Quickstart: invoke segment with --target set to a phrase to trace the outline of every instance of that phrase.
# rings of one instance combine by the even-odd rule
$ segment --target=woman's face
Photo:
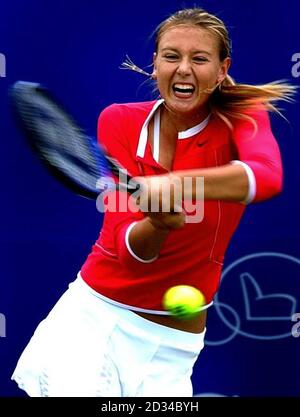
[[[203,90],[213,88],[225,78],[230,64],[230,59],[226,58],[223,62],[220,61],[219,56],[218,42],[215,36],[208,31],[199,27],[191,26],[178,26],[168,29],[161,37],[159,43],[157,52],[154,56],[154,73],[156,77],[159,91],[168,108],[179,115],[194,116],[204,109],[211,93]]]

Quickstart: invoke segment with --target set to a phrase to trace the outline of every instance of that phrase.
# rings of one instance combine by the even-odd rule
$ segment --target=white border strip
[[[80,282],[80,284],[87,288],[90,292],[100,299],[104,300],[110,304],[126,309],[128,309],[132,311],[134,311],[153,314],[170,316],[173,314],[169,311],[165,310],[154,310],[146,309],[129,305],[118,302],[107,297],[96,291],[92,288],[85,282],[81,276],[80,271],[77,276]],[[207,309],[211,306],[213,305],[214,301],[211,301],[210,303],[203,306],[199,309],[199,312]]]
[[[195,135],[199,133],[208,125],[211,115],[212,114],[209,114],[206,119],[205,119],[199,124],[188,129],[184,131],[178,132],[178,139],[186,139]]]
[[[161,104],[164,100],[160,98],[154,105],[147,117],[144,123],[140,134],[136,156],[138,156],[142,158],[144,157],[146,148],[148,135],[148,130],[147,132],[149,122],[156,110]]]
[[[140,258],[134,253],[130,246],[129,241],[129,235],[134,226],[139,222],[136,221],[132,223],[129,226],[126,231],[125,238],[125,243],[128,251],[131,255],[131,256],[137,260],[142,263],[150,263],[154,261],[158,258],[158,255],[151,259],[147,260]]]
[[[234,160],[230,162],[230,163],[234,165],[239,165],[243,166],[246,172],[248,179],[248,187],[249,185],[248,193],[243,203],[247,204],[251,203],[254,199],[256,194],[256,179],[254,174],[251,168],[246,163],[239,160]]]
[[[153,139],[153,157],[156,162],[159,163],[159,159],[160,141],[160,108],[158,108],[156,114],[155,112],[154,120]]]

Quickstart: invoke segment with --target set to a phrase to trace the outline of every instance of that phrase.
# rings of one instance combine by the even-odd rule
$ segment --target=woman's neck
[[[204,108],[199,111],[199,113],[192,115],[181,115],[174,112],[167,107],[165,103],[162,109],[162,115],[161,113],[162,120],[169,124],[178,132],[182,132],[191,128],[199,124],[208,117],[210,113],[209,108]]]

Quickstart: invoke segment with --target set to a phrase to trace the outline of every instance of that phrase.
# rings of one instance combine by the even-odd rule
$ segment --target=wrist
[[[169,232],[169,228],[161,222],[156,219],[152,217],[148,216],[149,217],[146,217],[148,223],[155,231],[159,231],[164,233],[168,233]]]

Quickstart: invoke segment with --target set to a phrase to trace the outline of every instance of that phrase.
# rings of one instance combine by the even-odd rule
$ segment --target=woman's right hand
[[[146,213],[147,216],[149,221],[156,229],[169,231],[170,230],[182,228],[185,224],[185,214],[182,210],[181,212],[174,212],[170,213],[164,212],[160,212]]]
[[[174,185],[174,179],[172,180],[167,175],[163,176],[157,176],[139,177],[134,178],[142,184],[142,191],[137,200],[137,203],[140,209],[147,217],[151,225],[157,229],[166,231],[183,227],[185,223],[185,211],[182,209],[181,194],[176,195]],[[177,181],[177,187],[180,187],[180,182]]]

